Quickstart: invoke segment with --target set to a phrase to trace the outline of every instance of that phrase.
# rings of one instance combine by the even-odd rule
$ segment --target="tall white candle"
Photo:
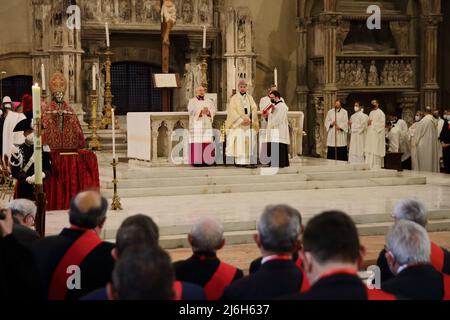
[[[43,63],[41,65],[41,74],[42,90],[44,90],[45,92],[46,88],[46,80],[45,67]]]
[[[278,86],[278,70],[276,67],[274,70],[274,82],[275,86],[279,87]]]
[[[93,64],[92,71],[92,90],[95,91],[96,91],[96,77],[97,75],[96,70],[96,66],[97,65]]]
[[[206,34],[207,29],[206,26],[203,26],[203,49],[206,49],[207,32]]]
[[[115,112],[114,108],[111,109],[112,115],[112,135],[113,153],[113,161],[116,161],[116,144],[115,127]]]
[[[42,172],[42,137],[35,132],[34,139],[34,161],[35,183],[37,185],[42,185],[43,181]],[[33,110],[33,114],[34,122],[41,119],[41,89],[37,83],[32,87]]]
[[[106,44],[109,49],[110,46],[110,42],[109,27],[108,23],[106,21],[105,25],[106,39]]]

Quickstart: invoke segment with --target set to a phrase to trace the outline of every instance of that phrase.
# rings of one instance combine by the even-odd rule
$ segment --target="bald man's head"
[[[86,229],[94,229],[98,227],[102,227],[106,219],[106,214],[108,206],[107,200],[97,191],[86,191],[78,194],[71,202],[69,214],[69,218],[71,225],[81,228]]]

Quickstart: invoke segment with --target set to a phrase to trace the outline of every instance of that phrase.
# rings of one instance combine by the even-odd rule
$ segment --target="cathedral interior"
[[[323,155],[325,151],[323,117],[337,98],[350,110],[357,99],[367,107],[371,99],[378,98],[386,112],[397,112],[410,124],[413,120],[415,112],[428,106],[442,110],[448,108],[450,100],[450,61],[446,58],[450,52],[450,44],[445,39],[446,31],[450,30],[450,1],[432,0],[392,0],[374,1],[352,0],[173,0],[177,10],[177,22],[171,34],[169,71],[180,75],[181,88],[172,92],[171,111],[186,111],[187,100],[194,96],[194,89],[199,82],[199,65],[206,52],[208,91],[217,94],[218,109],[224,111],[238,79],[246,79],[255,98],[264,96],[268,87],[274,82],[274,68],[278,70],[278,85],[290,109],[304,112],[306,137],[302,153]],[[9,95],[16,102],[26,93],[30,93],[32,84],[41,81],[43,64],[47,79],[56,71],[63,72],[68,82],[65,100],[75,109],[83,123],[89,123],[93,65],[99,70],[98,110],[102,110],[105,79],[105,23],[109,23],[112,58],[111,74],[113,102],[118,114],[123,116],[130,112],[162,112],[161,92],[152,84],[152,74],[161,73],[162,67],[160,0],[2,0],[0,10],[0,63],[2,96]],[[367,7],[375,4],[381,8],[381,29],[367,29]],[[66,9],[76,5],[80,13],[80,27],[69,28],[67,21],[70,16]],[[203,51],[203,25],[207,28],[206,47]]]

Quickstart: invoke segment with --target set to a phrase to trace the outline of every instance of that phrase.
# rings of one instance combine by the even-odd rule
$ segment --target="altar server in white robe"
[[[270,96],[272,106],[268,111],[268,121],[266,131],[266,140],[268,144],[268,154],[271,167],[282,168],[289,167],[289,150],[290,140],[288,116],[289,111],[288,107],[281,98],[279,91],[271,91]]]
[[[9,158],[16,145],[22,145],[25,141],[24,136],[19,132],[14,132],[14,129],[18,123],[26,118],[23,113],[19,113],[12,111],[13,105],[10,97],[5,96],[2,102],[3,108],[6,115],[4,122],[3,129],[3,146],[3,150],[2,159],[5,155]]]
[[[325,122],[325,127],[327,131],[327,141],[328,151],[327,158],[331,160],[348,161],[348,148],[347,150],[348,140],[349,123],[348,112],[341,106],[341,102],[337,100],[333,109],[329,110]]]
[[[257,155],[258,143],[257,134],[259,130],[258,108],[252,96],[247,91],[248,87],[245,80],[241,80],[239,83],[239,92],[232,97],[228,106],[226,123],[227,137],[226,156],[234,158],[235,166],[248,166],[253,167],[257,165]]]
[[[410,141],[411,153],[411,158],[412,170],[418,171],[419,170],[418,166],[418,162],[417,151],[416,147],[413,143],[413,141],[417,127],[420,122],[423,118],[425,114],[421,111],[417,111],[417,112],[414,119],[415,121],[411,126],[408,131],[409,141]]]
[[[408,133],[403,131],[403,127],[398,125],[398,119],[397,119],[391,115],[390,120],[388,124],[388,132],[386,137],[388,141],[388,151],[392,153],[402,153],[401,162],[402,160],[402,168],[407,170],[411,170],[411,158],[410,143]]]
[[[349,153],[349,163],[354,164],[365,163],[364,153],[365,149],[365,143],[368,124],[368,116],[363,112],[362,107],[358,101],[356,101],[354,107],[355,113],[351,116],[349,124],[350,124],[350,129],[351,135]]]
[[[195,166],[205,166],[214,164],[215,158],[215,149],[213,143],[213,129],[212,125],[214,120],[215,112],[213,101],[205,97],[206,91],[204,87],[201,86],[196,89],[196,97],[190,99],[188,106],[190,130],[190,163]]]
[[[415,170],[426,172],[440,172],[439,167],[438,150],[439,144],[436,139],[437,133],[437,120],[433,117],[430,106],[425,109],[425,115],[421,121],[417,124],[412,141],[412,145],[414,145],[416,149],[416,157],[417,169]]]
[[[383,164],[386,151],[386,143],[385,139],[386,133],[385,129],[386,123],[386,117],[384,113],[380,108],[379,101],[375,99],[371,102],[373,110],[370,112],[369,117],[367,133],[366,139],[365,152],[366,162],[371,169],[376,168],[381,168]]]
[[[433,113],[434,118],[438,121],[436,122],[437,126],[437,131],[438,141],[444,125],[445,120],[441,118],[441,112],[438,110],[434,110]],[[438,158],[439,160],[442,158],[443,154],[443,150],[441,146],[439,146],[438,149]]]
[[[259,139],[260,153],[260,157],[268,156],[267,155],[267,151],[266,130],[268,118],[268,115],[266,111],[269,109],[272,104],[270,97],[270,94],[274,91],[278,91],[278,89],[276,85],[271,85],[271,86],[268,90],[267,95],[261,98],[259,104],[259,109],[262,115],[260,124]],[[284,102],[283,98],[280,99]]]

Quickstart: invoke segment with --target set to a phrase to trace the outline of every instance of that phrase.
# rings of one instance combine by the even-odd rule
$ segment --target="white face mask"
[[[32,145],[30,144],[34,144],[34,133],[32,133],[27,136],[25,138],[26,143]]]
[[[360,110],[358,107],[354,107],[354,111],[357,112],[361,111]]]
[[[446,118],[449,122],[450,120],[450,115],[447,115]]]
[[[420,116],[416,116],[415,118],[416,122],[418,122],[422,119],[421,118]]]

